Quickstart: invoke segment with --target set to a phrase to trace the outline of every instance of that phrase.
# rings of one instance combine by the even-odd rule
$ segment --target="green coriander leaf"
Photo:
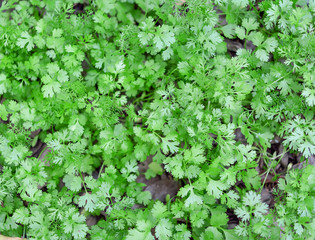
[[[214,196],[216,198],[220,198],[221,194],[222,196],[223,190],[224,190],[228,187],[223,183],[221,181],[217,181],[213,180],[210,179],[207,186],[206,191],[207,189],[208,194]]]
[[[225,229],[223,230],[226,240],[238,240],[239,238],[239,236],[236,236],[235,232],[232,230],[234,229],[230,230]]]
[[[156,235],[157,236],[159,240],[166,240],[171,238],[172,234],[173,225],[168,219],[162,218],[164,219],[161,219],[155,229]]]
[[[47,70],[49,74],[49,75],[53,77],[60,69],[57,63],[49,63],[47,66]]]
[[[248,39],[252,41],[255,46],[261,46],[262,42],[264,41],[264,37],[262,33],[258,32],[251,32],[248,38]]]
[[[151,233],[152,232],[146,231],[147,232],[140,231],[137,229],[132,229],[128,231],[128,236],[127,234],[126,240],[137,240],[142,239],[153,240],[155,239]]]
[[[191,68],[187,62],[179,62],[177,66],[179,70],[180,73],[184,75],[187,75],[189,72]]]
[[[7,92],[6,81],[6,75],[2,73],[1,75],[0,73],[0,94],[3,94]]]
[[[137,200],[140,204],[147,205],[148,205],[150,201],[152,198],[151,192],[147,191],[145,191],[141,192],[141,193],[137,195]]]
[[[67,82],[69,79],[67,72],[64,70],[60,70],[58,73],[58,74],[57,78],[59,82],[64,83],[62,82]]]
[[[239,39],[240,38],[242,41],[245,37],[245,29],[242,27],[237,26],[235,29],[235,32]]]
[[[163,51],[162,56],[163,60],[165,61],[170,59],[173,54],[173,52],[172,48],[168,47],[167,49]]]
[[[152,216],[156,218],[156,219],[160,219],[166,216],[167,214],[167,207],[161,202],[157,201],[153,206],[152,211],[151,209]]]
[[[243,199],[244,204],[248,205],[246,206],[250,206],[252,207],[261,203],[261,197],[256,193],[252,191],[248,191]]]
[[[235,33],[236,27],[236,25],[234,24],[228,24],[226,25],[222,27],[221,28],[222,32],[223,31],[225,37],[232,39],[234,36],[236,32]]]
[[[175,36],[173,32],[169,31],[168,32],[164,32],[164,34],[162,36],[163,41],[168,48],[169,46],[170,48],[171,44],[175,43]]]
[[[160,50],[164,48],[164,44],[162,40],[159,36],[155,36],[153,40],[154,43],[158,50]]]
[[[34,44],[33,39],[29,34],[28,32],[24,31],[23,33],[22,31],[21,38],[19,38],[17,42],[17,46],[21,47],[19,48],[24,48],[26,44],[27,46],[27,51],[31,51],[34,47]]]
[[[243,7],[243,8],[247,6],[248,6],[249,2],[249,0],[232,0],[233,4],[237,5],[235,6]]]
[[[80,177],[68,174],[64,176],[63,181],[64,182],[66,187],[70,190],[75,192],[79,191],[82,187],[82,181]]]
[[[8,113],[4,105],[2,103],[0,106],[0,117],[3,121],[7,121],[8,120],[7,115],[8,117]]]
[[[256,57],[260,60],[264,62],[267,62],[269,59],[269,55],[266,51],[262,49],[258,49],[255,54]]]
[[[294,225],[294,229],[298,235],[301,235],[302,234],[304,230],[301,224],[299,223],[295,223]]]
[[[21,208],[15,210],[15,211],[12,217],[13,217],[14,221],[16,221],[18,223],[23,224],[25,225],[29,223],[29,215],[30,213],[28,209],[26,208],[21,207]]]
[[[164,153],[168,153],[169,152],[174,153],[178,151],[179,147],[178,148],[179,142],[177,142],[177,136],[174,134],[170,134],[163,138],[162,137],[162,142],[161,147]]]
[[[187,196],[189,192],[191,192],[190,193],[189,197],[185,200],[185,207],[190,207],[188,206],[196,204],[198,205],[203,203],[203,201],[201,197],[195,194],[192,186],[187,186],[186,184],[186,186],[181,188],[178,194],[178,195],[183,197]]]
[[[88,228],[86,225],[87,224],[76,224],[76,226],[75,224],[73,228],[73,232],[72,234],[75,240],[76,239],[84,239],[89,229]]]
[[[69,126],[69,130],[75,133],[76,135],[81,136],[83,133],[84,132],[84,128],[80,125],[78,119],[73,125]]]
[[[87,193],[79,197],[78,206],[80,207],[84,207],[87,211],[92,212],[94,211],[96,207],[96,203],[98,202],[98,198],[95,194],[91,194]]]
[[[142,32],[138,34],[138,36],[142,45],[147,45],[152,38],[153,36],[153,34],[149,33]]]
[[[63,30],[59,28],[58,29],[54,29],[52,33],[52,36],[55,38],[60,38],[62,35],[63,34]]]
[[[312,144],[309,142],[305,142],[299,145],[298,149],[302,154],[303,152],[303,156],[307,157],[306,158],[310,157],[315,154],[315,148],[314,144]],[[314,133],[313,134],[314,136]]]
[[[236,209],[235,210],[235,214],[244,221],[248,221],[250,218],[250,214],[246,208],[247,207],[243,206],[241,207],[240,207]]]
[[[45,98],[52,97],[53,97],[55,93],[59,93],[60,91],[60,85],[61,87],[60,83],[51,81],[51,82],[46,85],[45,84],[42,88],[43,94]]]
[[[248,31],[246,32],[250,32],[251,30],[255,30],[259,27],[259,23],[255,20],[257,19],[251,18],[245,18],[242,23],[242,26],[246,28],[245,29]]]
[[[152,226],[151,222],[143,220],[138,220],[137,223],[137,227],[136,229],[132,229],[128,231],[128,236],[127,234],[126,240],[137,240],[141,239],[154,240],[154,238],[151,233],[151,230]]]
[[[173,235],[174,239],[177,240],[189,240],[191,237],[191,232],[188,230],[186,225],[182,224],[179,224],[175,226],[175,230],[176,230],[174,234]]]
[[[211,217],[210,222],[212,226],[218,227],[227,225],[229,219],[226,213],[221,210],[215,209],[211,211]]]
[[[264,48],[268,53],[273,52],[274,52],[277,47],[278,47],[278,43],[276,39],[274,37],[270,37],[272,38],[268,38],[263,44],[262,47],[264,47]]]
[[[200,239],[207,240],[214,239],[219,240],[223,240],[223,236],[221,232],[215,227],[207,227],[205,231],[202,235],[202,238]]]
[[[315,91],[314,89],[306,88],[302,91],[302,97],[303,95],[306,99],[306,102],[308,106],[313,107],[315,104]],[[0,89],[0,94],[1,92],[1,91]],[[1,89],[1,86],[0,88]]]

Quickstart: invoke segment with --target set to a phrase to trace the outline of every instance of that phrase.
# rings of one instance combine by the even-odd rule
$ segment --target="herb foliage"
[[[261,200],[260,193],[264,183],[256,169],[261,158],[266,159],[266,172],[270,172],[276,157],[270,155],[271,142],[277,135],[284,139],[283,144],[287,152],[303,154],[301,160],[311,158],[315,153],[314,107],[315,103],[315,72],[314,1],[294,0],[259,1],[247,0],[191,0],[187,1],[163,0],[38,0],[23,1],[8,0],[2,2],[0,9],[0,203],[0,234],[7,236],[17,236],[32,239],[126,239],[130,240],[169,239],[314,239],[314,188],[314,167],[310,165],[302,169],[288,169],[288,174],[277,181],[275,206],[271,209]],[[143,190],[143,185],[137,182],[138,164],[152,155],[153,163],[146,174],[147,179],[166,172],[182,185],[175,197],[165,199],[166,204],[152,199],[151,193]],[[47,145],[38,160],[31,150],[39,140]],[[90,215],[101,216],[105,215],[96,225],[88,227],[85,219]],[[239,41],[243,46],[232,53],[226,40]],[[233,212],[239,222],[234,229],[229,229],[229,212]],[[245,136],[245,142],[235,139],[237,129]],[[73,6],[85,6],[81,12]],[[40,129],[40,133],[34,137],[31,133]],[[97,178],[92,174],[98,168]]]

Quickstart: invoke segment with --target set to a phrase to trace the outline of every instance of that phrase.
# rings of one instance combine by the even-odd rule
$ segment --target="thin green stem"
[[[83,184],[86,194],[88,193],[87,189],[86,188],[84,179],[81,173],[81,171],[79,171],[79,173],[83,182]]]
[[[259,194],[260,194],[264,186],[268,176],[270,172],[273,165],[273,163],[278,156],[279,158],[279,160],[278,160],[276,165],[278,165],[285,154],[287,152],[286,149],[284,149],[282,154],[276,156],[272,158],[268,158],[271,159],[272,159],[272,161],[269,166],[266,172],[266,175],[264,179],[263,183],[259,192]]]
[[[163,139],[159,134],[153,131],[152,133],[159,137],[161,140]]]
[[[41,157],[43,153],[48,147],[46,146],[40,153],[38,157],[40,160],[40,156]]]
[[[100,169],[98,176],[99,179],[100,177],[100,176],[103,170],[104,164],[105,166],[105,161],[103,161],[103,162]]]
[[[256,7],[255,7],[251,1],[249,1],[250,6],[251,6],[258,15],[260,14]]]
[[[150,99],[154,97],[155,96],[151,96],[155,93],[153,92],[150,93],[141,95],[140,97],[134,100],[134,103],[141,101],[145,99],[149,100]]]
[[[88,64],[90,68],[94,68],[93,67],[89,59],[87,58],[89,57],[85,57],[85,60],[87,64]]]
[[[23,240],[25,238],[26,232],[26,227],[27,226],[23,225]]]
[[[285,75],[278,78],[278,79],[271,83],[267,85],[267,87],[265,87],[264,92],[264,94],[267,88],[268,86],[269,87],[275,83],[283,79],[289,75],[294,71],[292,70],[286,74]]]

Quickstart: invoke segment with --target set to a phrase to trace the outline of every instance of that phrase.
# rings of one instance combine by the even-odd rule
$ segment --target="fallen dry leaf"
[[[178,0],[181,1],[175,4],[179,6],[180,6],[184,4],[185,4],[186,0]]]
[[[23,238],[13,237],[8,237],[1,235],[0,236],[0,240],[19,240]]]

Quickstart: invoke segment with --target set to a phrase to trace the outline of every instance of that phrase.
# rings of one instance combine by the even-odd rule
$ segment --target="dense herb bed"
[[[289,0],[262,1],[246,0],[126,0],[36,0],[22,1],[11,0],[0,2],[0,236],[24,237],[30,239],[126,239],[135,240],[160,239],[216,239],[315,239],[314,205],[315,199],[314,147],[315,139],[314,108],[315,100],[315,81],[314,54],[315,50],[314,21],[315,1]]]

